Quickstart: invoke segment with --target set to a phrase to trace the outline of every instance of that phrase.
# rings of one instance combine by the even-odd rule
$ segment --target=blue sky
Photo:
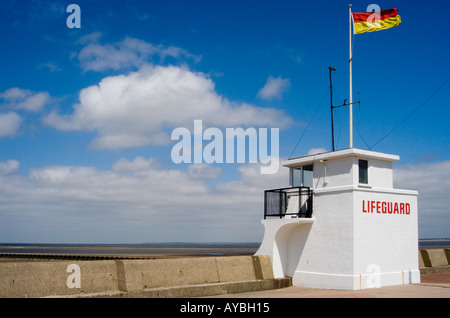
[[[261,241],[262,190],[286,186],[288,181],[285,168],[276,175],[258,175],[255,165],[177,165],[172,162],[170,132],[177,127],[192,127],[194,119],[202,119],[205,127],[280,127],[280,157],[304,156],[313,149],[331,150],[328,66],[333,66],[334,104],[341,104],[348,96],[348,1],[91,1],[14,1],[0,0],[2,34],[0,97],[0,242],[52,242],[135,243],[153,241]],[[448,58],[450,31],[446,17],[450,4],[444,1],[377,1],[381,9],[398,8],[403,21],[397,28],[353,36],[353,83],[354,99],[361,95],[361,109],[354,109],[354,147],[400,155],[400,162],[395,164],[396,187],[419,190],[419,237],[449,237],[448,192],[450,186],[449,121],[450,63]],[[348,109],[335,110],[335,137],[337,149],[348,148]],[[68,29],[66,8],[72,2],[81,7],[81,28]],[[363,12],[371,2],[353,1],[353,12]],[[118,101],[116,92],[125,87],[126,91]],[[166,90],[157,85],[170,82]]]

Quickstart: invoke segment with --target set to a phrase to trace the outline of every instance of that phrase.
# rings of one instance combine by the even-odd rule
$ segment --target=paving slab
[[[421,284],[413,284],[401,285],[350,291],[344,290],[339,290],[317,289],[294,286],[280,289],[254,292],[249,292],[237,294],[232,294],[212,296],[218,298],[450,298],[450,272],[442,273],[421,275]]]

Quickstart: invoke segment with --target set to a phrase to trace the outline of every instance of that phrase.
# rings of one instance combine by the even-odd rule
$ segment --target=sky
[[[263,236],[263,190],[288,186],[288,169],[281,166],[276,174],[260,174],[261,163],[175,163],[170,154],[177,141],[170,137],[175,128],[185,128],[193,132],[194,120],[202,120],[203,129],[216,128],[224,132],[229,128],[279,128],[279,155],[281,160],[331,150],[329,66],[333,66],[333,105],[343,104],[349,94],[349,42],[348,1],[235,1],[171,0],[167,1],[109,0],[84,1],[0,0],[0,26],[2,31],[0,59],[0,242],[45,243],[236,242],[260,242]],[[354,147],[399,155],[401,160],[394,164],[394,187],[419,191],[419,238],[450,237],[450,153],[449,124],[450,29],[447,23],[448,1],[376,1],[381,9],[398,8],[402,23],[396,28],[352,36],[353,54],[353,99],[362,101],[353,109]],[[348,107],[341,107],[334,110],[335,148],[349,148]],[[81,9],[78,21],[81,28],[69,27],[72,11],[66,8],[75,3]],[[372,2],[352,1],[352,12],[364,12]]]

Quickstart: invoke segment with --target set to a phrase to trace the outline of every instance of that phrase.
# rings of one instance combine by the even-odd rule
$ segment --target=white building
[[[340,289],[352,290],[401,284],[420,283],[420,275],[418,261],[418,221],[417,191],[393,189],[392,163],[399,160],[398,156],[352,148],[292,159],[283,162],[283,166],[290,168],[290,188],[267,190],[265,194],[265,215],[262,221],[265,231],[263,242],[255,255],[267,255],[271,257],[275,277],[292,277],[293,285],[315,288]]]

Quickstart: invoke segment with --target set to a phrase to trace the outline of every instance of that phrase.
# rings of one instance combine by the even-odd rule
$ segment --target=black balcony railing
[[[278,217],[282,218],[288,215],[299,217],[309,218],[312,216],[313,206],[313,191],[308,187],[289,187],[291,188],[286,188],[267,190],[265,191],[264,210],[264,220],[267,217]]]

